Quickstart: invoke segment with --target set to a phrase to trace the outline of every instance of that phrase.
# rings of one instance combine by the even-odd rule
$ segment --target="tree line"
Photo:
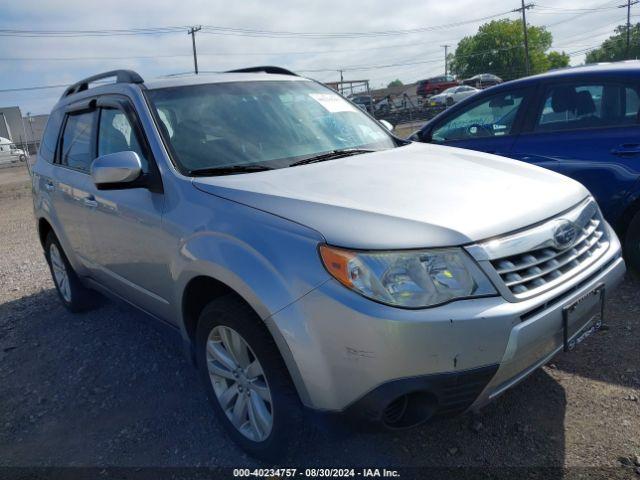
[[[524,44],[524,33],[520,20],[501,19],[483,24],[475,35],[464,37],[458,44],[454,53],[450,54],[448,60],[450,71],[459,78],[466,78],[482,73],[491,73],[505,80],[517,79],[526,75]],[[569,66],[570,55],[563,51],[551,50],[553,36],[545,27],[528,25],[527,29],[529,49],[529,75]],[[626,35],[627,29],[626,25],[617,27],[612,36],[603,42],[601,46],[588,52],[586,56],[586,63],[606,62],[617,61],[640,56],[640,22],[630,28],[630,46],[627,52]]]

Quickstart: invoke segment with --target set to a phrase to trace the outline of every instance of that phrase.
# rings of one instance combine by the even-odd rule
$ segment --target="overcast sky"
[[[196,35],[200,70],[221,70],[253,65],[280,65],[326,82],[339,79],[338,68],[344,68],[344,79],[369,79],[375,89],[398,77],[406,83],[444,72],[443,44],[455,46],[462,37],[475,33],[484,21],[468,22],[517,8],[520,1],[480,2],[476,0],[370,0],[361,2],[341,0],[119,0],[107,1],[73,0],[16,0],[3,3],[0,18],[0,29],[27,30],[78,30],[146,28],[200,25],[286,32],[340,33],[345,32],[395,32],[376,36],[336,38],[299,37],[285,38],[242,36],[202,31]],[[71,83],[85,76],[117,68],[132,68],[147,78],[193,70],[191,39],[185,29],[167,34],[56,38],[1,36],[0,41],[0,89]],[[544,0],[528,12],[529,24],[548,26],[554,37],[554,48],[571,54],[596,46],[611,34],[615,26],[626,22],[626,10],[613,8],[623,0]],[[0,106],[19,105],[24,113],[47,113],[61,94],[62,88],[24,92],[0,92]],[[571,58],[573,66],[584,62],[584,54],[576,53]],[[503,17],[518,18],[518,13],[506,13]],[[424,29],[418,32],[397,32],[397,30]],[[640,15],[640,6],[632,7]]]

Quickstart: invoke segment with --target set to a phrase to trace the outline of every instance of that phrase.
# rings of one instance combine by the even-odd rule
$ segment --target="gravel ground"
[[[174,467],[191,466],[260,466],[231,443],[213,417],[193,368],[185,361],[177,337],[132,308],[107,301],[96,311],[74,315],[67,312],[58,301],[35,232],[26,173],[21,169],[0,170],[0,355],[0,466]],[[640,324],[640,282],[629,278],[609,300],[607,315],[609,329],[590,338],[574,353],[561,355],[477,415],[444,420],[402,433],[359,433],[339,434],[323,428],[288,462],[317,467],[356,465],[370,467],[434,466],[607,467],[609,474],[640,478],[633,464],[640,452],[640,353],[638,335]]]

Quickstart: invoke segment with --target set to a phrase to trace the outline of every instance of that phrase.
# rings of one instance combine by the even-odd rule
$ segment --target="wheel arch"
[[[42,247],[44,248],[45,246],[46,239],[49,233],[53,232],[55,236],[55,233],[51,224],[46,218],[40,217],[38,220],[37,226],[39,239]]]
[[[249,303],[237,292],[225,283],[211,276],[205,275],[197,275],[189,280],[183,291],[181,303],[182,321],[185,332],[190,340],[194,341],[198,321],[201,313],[209,303],[218,298],[228,295],[233,295],[246,303]]]
[[[195,364],[195,336],[197,331],[200,315],[206,306],[216,299],[229,295],[239,299],[250,307],[261,320],[274,341],[285,364],[300,398],[304,404],[310,405],[309,393],[289,347],[286,341],[274,323],[261,316],[253,303],[224,281],[207,274],[198,274],[189,279],[182,293],[181,303],[182,324],[188,345],[190,358]]]
[[[634,217],[638,214],[640,214],[640,192],[637,192],[634,199],[630,201],[626,207],[616,223],[615,228],[616,232],[619,234],[621,242],[624,244],[626,240],[626,235],[630,224]]]

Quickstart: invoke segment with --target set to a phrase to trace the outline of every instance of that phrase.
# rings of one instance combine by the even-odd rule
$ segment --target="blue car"
[[[631,61],[572,68],[554,71],[509,82],[490,88],[454,106],[438,115],[412,136],[410,140],[441,144],[501,155],[550,169],[568,176],[584,184],[596,198],[605,217],[617,232],[624,243],[626,257],[629,265],[640,273],[640,62]]]

